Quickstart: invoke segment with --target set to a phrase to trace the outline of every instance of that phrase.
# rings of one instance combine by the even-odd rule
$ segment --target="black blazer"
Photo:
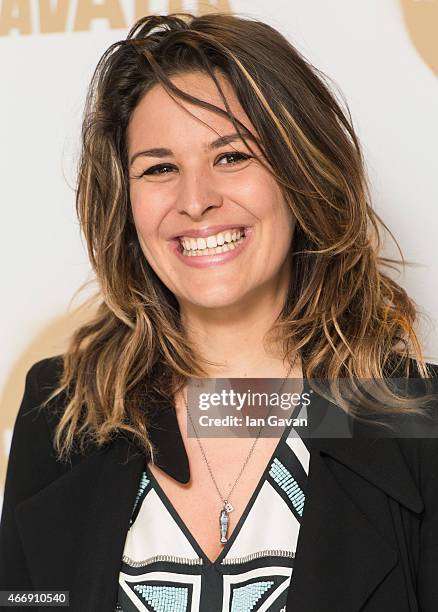
[[[348,438],[310,438],[310,461],[306,505],[300,532],[287,609],[303,612],[430,612],[438,610],[438,442],[434,439],[371,438],[359,436],[353,440]],[[114,612],[118,587],[118,576],[126,536],[145,457],[129,436],[118,436],[102,449],[91,449],[84,455],[74,455],[70,464],[55,462],[51,438],[57,418],[54,412],[38,412],[34,410],[54,385],[62,363],[59,356],[35,363],[27,374],[24,395],[15,424],[9,458],[0,528],[0,590],[70,590],[70,612]],[[150,434],[161,450],[158,465],[181,482],[188,482],[190,474],[188,460],[172,407],[160,411],[159,429],[154,427]],[[61,397],[54,406],[62,409]],[[438,366],[431,366],[437,375]]]

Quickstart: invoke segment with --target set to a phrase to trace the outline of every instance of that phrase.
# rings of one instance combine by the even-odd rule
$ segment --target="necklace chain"
[[[193,422],[191,414],[188,407],[188,400],[183,396],[187,413],[194,431],[201,453],[209,471],[211,478],[219,496],[224,505],[224,509],[228,512],[232,511],[233,507],[228,501],[238,482],[249,460],[260,437],[261,432],[265,425],[261,426],[248,453],[239,473],[232,486],[226,498],[223,497],[217,483],[203,447]],[[293,361],[281,385],[279,392],[281,391],[292,369],[294,363]],[[271,411],[272,406],[268,413],[268,416]]]

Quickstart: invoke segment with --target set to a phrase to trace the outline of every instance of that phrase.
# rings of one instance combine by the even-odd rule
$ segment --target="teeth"
[[[221,247],[220,245],[216,247],[202,249],[190,250],[183,250],[183,256],[197,256],[212,255],[227,252],[225,251],[234,250],[245,238],[244,234],[235,242],[232,241],[224,243]]]
[[[207,238],[181,238],[180,241],[185,251],[192,251],[210,249],[215,249],[222,246],[226,243],[236,242],[245,234],[239,229],[235,229],[233,230],[219,233],[215,235],[208,236]]]

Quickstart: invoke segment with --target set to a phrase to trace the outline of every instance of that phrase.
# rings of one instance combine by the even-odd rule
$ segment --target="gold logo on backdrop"
[[[408,32],[414,45],[427,65],[431,68],[435,75],[438,75],[438,0],[401,0],[401,5],[404,18]]]
[[[0,0],[0,36],[6,36],[14,32],[24,35],[38,33],[60,33],[69,31],[86,31],[91,29],[92,22],[96,19],[102,19],[106,20],[110,29],[125,29],[132,25],[124,13],[121,0],[36,0],[36,19],[33,18],[33,11],[32,0]],[[200,15],[218,11],[227,12],[231,11],[229,0],[198,0],[197,7],[194,13]],[[133,4],[134,21],[145,15],[152,13],[149,0],[132,0]],[[168,0],[163,10],[163,13],[184,12],[183,0]],[[73,13],[73,27],[67,26],[70,13]]]

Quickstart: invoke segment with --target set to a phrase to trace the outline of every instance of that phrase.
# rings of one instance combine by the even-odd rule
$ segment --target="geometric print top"
[[[116,612],[261,612],[285,612],[288,588],[294,588],[291,583],[300,527],[303,516],[310,456],[306,443],[292,426],[288,426],[284,431],[244,511],[219,556],[213,562],[207,557],[172,505],[146,464],[140,479],[138,490],[125,543],[119,577]],[[306,417],[305,405],[301,407],[298,417]]]

